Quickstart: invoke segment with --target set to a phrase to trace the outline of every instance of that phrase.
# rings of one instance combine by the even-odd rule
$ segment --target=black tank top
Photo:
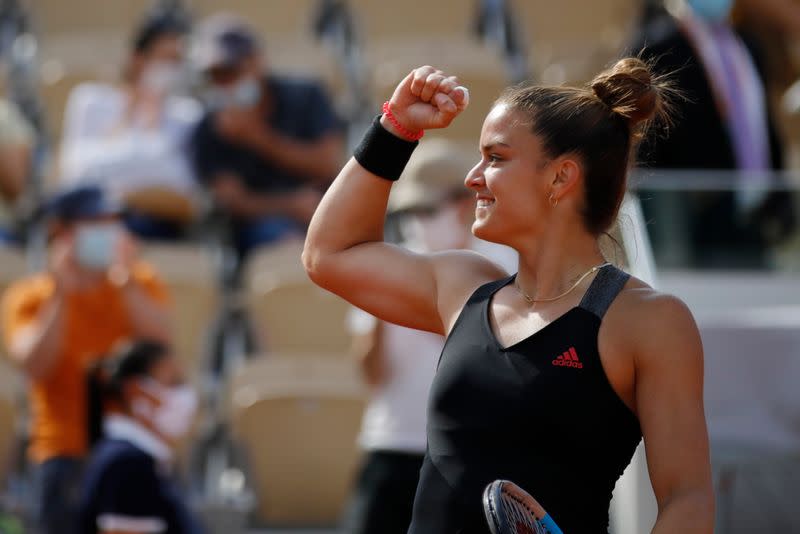
[[[415,500],[410,534],[487,534],[489,530],[482,511],[482,491],[494,479],[509,479],[528,491],[544,506],[566,534],[607,533],[609,504],[615,483],[629,462],[642,435],[637,419],[612,388],[601,365],[598,349],[598,333],[603,316],[630,276],[615,267],[601,268],[579,304],[534,334],[505,349],[498,342],[489,323],[489,305],[493,294],[514,280],[514,276],[479,287],[465,305],[443,349],[429,399],[427,435],[428,447]]]

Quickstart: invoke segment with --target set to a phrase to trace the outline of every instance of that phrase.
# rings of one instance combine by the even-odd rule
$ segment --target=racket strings
[[[514,528],[514,534],[547,534],[547,530],[536,518],[535,514],[527,505],[527,504],[515,496],[502,491],[501,498],[503,505],[503,509],[507,523]]]

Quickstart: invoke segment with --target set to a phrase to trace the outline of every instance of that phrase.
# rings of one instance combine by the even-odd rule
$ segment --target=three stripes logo
[[[579,369],[583,368],[583,364],[579,359],[576,351],[574,347],[570,347],[567,351],[564,352],[552,361],[552,365],[556,366],[571,367]]]

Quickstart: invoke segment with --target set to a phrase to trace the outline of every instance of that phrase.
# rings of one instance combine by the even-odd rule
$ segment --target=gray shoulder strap
[[[631,276],[615,266],[609,265],[599,270],[597,274],[584,295],[578,306],[594,314],[599,318],[602,319],[613,301]]]

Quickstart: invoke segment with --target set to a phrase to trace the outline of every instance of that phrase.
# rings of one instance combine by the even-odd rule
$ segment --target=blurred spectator
[[[85,375],[87,366],[110,351],[113,345],[126,338],[145,337],[166,342],[170,335],[165,289],[150,266],[137,261],[135,244],[119,220],[120,209],[106,200],[98,188],[82,188],[59,195],[48,204],[46,212],[53,218],[49,268],[47,272],[18,281],[11,285],[2,298],[2,327],[8,354],[29,379],[31,415],[29,458],[33,461],[39,522],[43,533],[69,534],[83,458],[88,449],[87,436]]]
[[[88,462],[79,508],[78,534],[156,533],[190,534],[200,531],[168,474],[173,464],[173,451],[179,440],[187,434],[193,422],[198,399],[192,388],[187,386],[178,361],[162,343],[140,340],[127,345],[111,358],[100,363],[90,377],[91,418],[104,435],[96,445]]]
[[[646,46],[642,56],[653,61],[658,72],[674,73],[675,86],[684,93],[685,99],[676,99],[678,121],[664,138],[655,138],[641,147],[640,162],[653,168],[676,169],[741,170],[739,177],[730,179],[734,185],[757,177],[759,173],[781,168],[783,164],[783,149],[765,96],[760,57],[754,47],[737,34],[730,24],[732,0],[687,0],[678,2],[670,14],[651,21],[643,30],[635,49]],[[785,193],[767,193],[751,190],[693,193],[688,204],[690,250],[695,266],[734,267],[760,267],[765,264],[768,244],[789,234],[795,223],[790,197]]]
[[[784,91],[800,77],[800,65],[792,50],[800,33],[800,3],[796,0],[737,0],[733,18],[735,26],[749,39],[758,44],[763,59],[766,82],[774,103],[779,104]]]
[[[426,446],[426,415],[428,392],[444,342],[442,336],[380,321],[359,310],[354,310],[349,321],[355,336],[355,351],[359,357],[364,378],[371,387],[372,395],[364,417],[359,441],[366,454],[346,519],[346,532],[353,534],[405,534],[410,523],[412,507]],[[471,249],[482,253],[512,273],[517,269],[517,253],[509,248],[480,240],[471,235],[470,226],[474,219],[475,199],[464,185],[464,179],[477,157],[443,141],[430,139],[420,146],[390,197],[390,208],[399,218],[405,247],[420,252],[433,252],[451,249]]]
[[[16,202],[24,191],[30,170],[34,139],[34,132],[33,128],[13,103],[4,99],[0,99],[0,242],[13,241],[13,212]]]
[[[71,92],[67,105],[64,124],[60,173],[62,182],[67,188],[79,184],[97,184],[111,194],[120,196],[131,207],[129,219],[131,229],[144,238],[179,238],[184,223],[192,217],[197,189],[188,154],[189,135],[201,117],[202,111],[198,102],[178,94],[187,84],[184,62],[184,34],[187,29],[186,23],[176,15],[158,14],[145,19],[135,33],[121,83],[117,86],[99,83],[82,83]]]
[[[341,125],[322,87],[310,81],[284,78],[271,73],[265,65],[260,45],[252,30],[241,21],[229,15],[216,15],[207,20],[199,29],[193,59],[207,82],[205,94],[210,110],[194,134],[193,145],[197,173],[212,192],[219,206],[232,219],[237,247],[241,254],[260,244],[265,244],[293,234],[303,233],[321,197],[321,192],[338,172],[342,159],[343,139]]]

